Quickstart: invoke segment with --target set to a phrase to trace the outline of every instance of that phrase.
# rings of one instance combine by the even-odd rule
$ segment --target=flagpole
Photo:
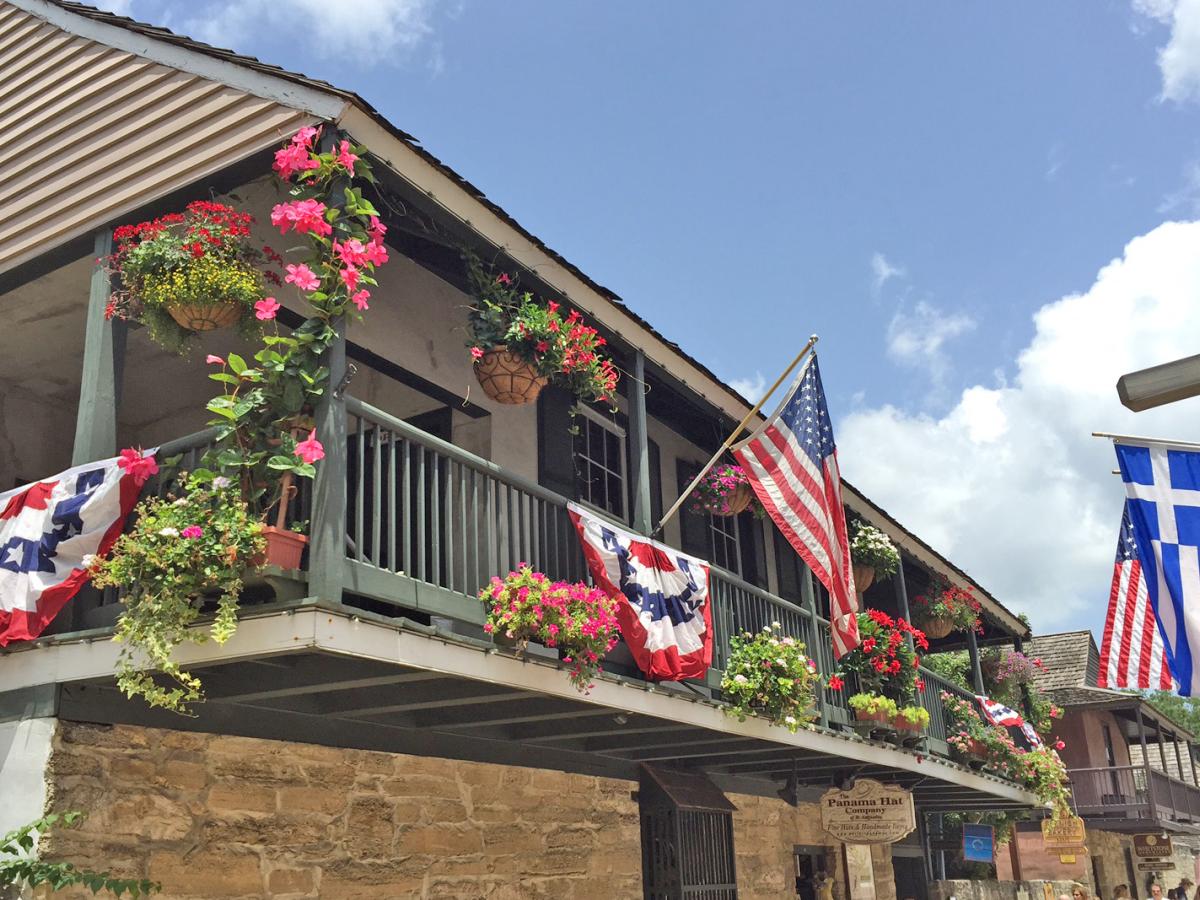
[[[1115,441],[1130,442],[1136,444],[1153,444],[1191,450],[1200,450],[1200,443],[1179,441],[1165,439],[1126,435],[1103,432],[1092,432],[1090,436],[1111,439]]]
[[[818,335],[812,334],[804,347],[787,368],[775,381],[762,397],[725,440],[716,452],[663,516],[650,535],[660,535],[665,524],[679,509],[686,499],[712,467],[716,464],[770,397],[816,345],[819,339]]]

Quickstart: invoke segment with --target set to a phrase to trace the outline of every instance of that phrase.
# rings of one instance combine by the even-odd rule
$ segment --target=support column
[[[649,454],[645,394],[645,358],[642,350],[638,349],[634,353],[632,382],[629,393],[629,433],[632,468],[631,476],[633,489],[632,518],[633,529],[640,534],[649,535],[657,523],[652,522],[650,472],[650,458]]]
[[[1029,686],[1025,683],[1020,683],[1019,690],[1021,696],[1022,712],[1027,721],[1032,722],[1034,717],[1033,704]],[[1014,638],[1014,650],[1019,653],[1024,653],[1022,638]]]
[[[1136,711],[1136,718],[1139,740],[1142,751],[1144,776],[1146,785],[1147,798],[1152,816],[1156,815],[1156,809],[1154,785],[1151,773],[1150,760],[1146,738],[1144,718],[1140,706]]]
[[[901,617],[911,623],[911,617],[904,574],[903,559],[902,552],[897,571],[893,577],[894,589],[898,612]],[[911,651],[913,648],[912,635],[905,633],[905,642]]]
[[[126,329],[124,321],[107,321],[105,311],[111,292],[110,277],[97,262],[91,278],[87,310],[80,394],[72,456],[72,465],[115,456],[117,449],[117,412],[123,368]],[[112,252],[112,233],[109,228],[96,233],[93,252],[96,260],[102,260]]]
[[[978,643],[974,629],[967,630],[968,652],[971,665],[974,688],[977,694],[981,695],[985,694],[982,672],[980,663]]]
[[[1183,756],[1178,733],[1173,733],[1172,742],[1176,755],[1176,767],[1179,777],[1182,782],[1187,783],[1187,779],[1184,772],[1183,763]]]
[[[328,601],[341,602],[344,581],[347,502],[347,436],[346,405],[341,393],[346,372],[346,324],[344,318],[333,323],[338,334],[326,354],[330,380],[316,411],[316,433],[325,450],[325,458],[318,463],[313,488],[313,501],[309,563],[309,595]]]

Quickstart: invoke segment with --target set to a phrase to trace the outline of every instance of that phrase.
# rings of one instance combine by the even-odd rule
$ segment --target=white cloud
[[[203,12],[183,17],[171,23],[172,28],[197,39],[223,47],[246,50],[245,42],[252,35],[265,31],[297,41],[305,52],[324,57],[340,57],[360,65],[385,63],[411,54],[433,34],[432,17],[437,0],[355,0],[351,2],[330,2],[326,0],[217,0],[204,8]],[[440,64],[440,54],[435,51],[432,64],[435,72]]]
[[[1200,0],[1133,0],[1134,10],[1169,27],[1170,32],[1167,44],[1159,49],[1158,62],[1163,81],[1162,98],[1182,102],[1188,100],[1200,100]]]
[[[916,368],[923,369],[937,384],[941,383],[949,369],[949,360],[944,348],[948,341],[975,328],[975,320],[963,313],[947,313],[925,301],[919,301],[910,313],[902,308],[897,311],[889,324],[887,336],[887,353],[894,361]]]
[[[132,12],[133,0],[93,0],[93,5],[101,9],[123,16],[132,16]]]
[[[1200,215],[1200,161],[1193,161],[1185,167],[1182,186],[1164,198],[1158,207],[1158,212],[1165,214],[1181,211],[1186,215]]]
[[[1119,405],[1114,386],[1120,374],[1195,353],[1200,341],[1200,222],[1163,224],[1129,243],[1122,256],[1103,268],[1089,289],[1047,304],[1034,314],[1035,337],[1019,355],[1015,379],[993,387],[978,385],[963,391],[956,405],[942,417],[913,414],[889,406],[853,411],[838,424],[839,455],[847,478],[969,572],[1003,602],[1030,615],[1039,631],[1100,623],[1105,609],[1123,494],[1109,442],[1089,437],[1094,429],[1197,440],[1198,399],[1135,415]]]
[[[756,372],[752,377],[736,378],[729,382],[730,386],[742,396],[753,403],[761,399],[767,386],[765,378],[761,372]]]
[[[895,266],[880,252],[876,252],[871,256],[870,265],[872,273],[872,290],[876,295],[888,281],[896,277],[903,278],[906,273],[903,267]]]

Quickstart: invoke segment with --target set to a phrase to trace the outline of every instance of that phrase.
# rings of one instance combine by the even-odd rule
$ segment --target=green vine
[[[51,814],[10,832],[0,839],[0,887],[33,888],[44,884],[55,890],[81,885],[96,893],[107,891],[119,898],[127,895],[134,900],[161,891],[161,885],[145,879],[119,879],[106,872],[96,872],[80,869],[68,862],[51,862],[38,859],[33,856],[38,834],[45,835],[52,827],[74,827],[84,818],[84,814],[75,811],[58,814]]]

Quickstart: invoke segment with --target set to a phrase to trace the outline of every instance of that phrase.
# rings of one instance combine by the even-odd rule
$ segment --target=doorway
[[[796,896],[805,900],[821,900],[818,888],[822,876],[829,878],[833,876],[829,869],[827,847],[811,845],[796,845],[794,849],[795,879],[794,887]]]

